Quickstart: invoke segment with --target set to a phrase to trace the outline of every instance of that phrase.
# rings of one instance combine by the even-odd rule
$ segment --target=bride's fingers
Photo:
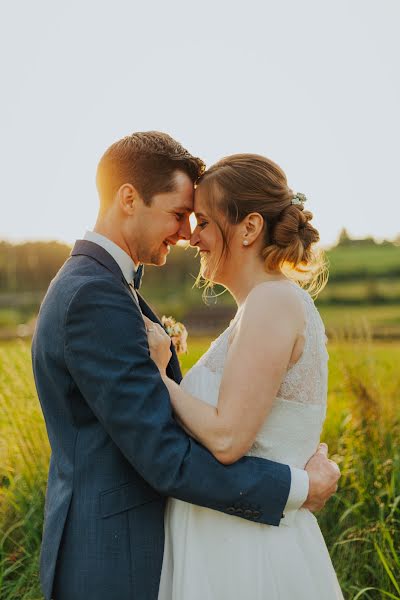
[[[149,332],[154,332],[158,331],[157,328],[161,328],[160,325],[154,322],[144,315],[143,314],[143,318],[145,325],[146,331]]]
[[[144,322],[147,335],[150,332],[154,332],[155,330],[155,323],[154,323],[149,319],[143,315]]]
[[[156,329],[159,334],[166,340],[170,341],[170,339],[171,339],[169,335],[161,325],[157,323],[152,323],[153,327],[154,325]]]
[[[146,328],[148,339],[152,341],[154,345],[155,344],[165,344],[169,346],[171,342],[171,337],[167,334],[162,326],[153,322],[149,322],[152,324]]]

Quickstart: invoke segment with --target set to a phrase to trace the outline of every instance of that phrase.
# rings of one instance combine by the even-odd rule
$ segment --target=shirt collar
[[[131,257],[120,247],[108,238],[94,231],[86,231],[83,239],[84,239],[97,244],[107,251],[114,259],[116,261],[122,272],[124,277],[128,283],[132,283],[137,268]]]

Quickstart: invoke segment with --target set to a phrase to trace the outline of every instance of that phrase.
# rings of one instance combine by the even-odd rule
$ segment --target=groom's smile
[[[193,201],[194,191],[193,184],[189,177],[181,171],[177,170],[173,175],[173,190],[154,195],[149,206],[142,204],[139,209],[138,218],[138,224],[140,231],[137,242],[137,258],[141,263],[159,266],[165,264],[171,246],[175,245],[180,240],[189,240],[191,235],[191,229],[189,217],[193,209]]]

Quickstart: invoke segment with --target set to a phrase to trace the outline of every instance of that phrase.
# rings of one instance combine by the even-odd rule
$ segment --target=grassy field
[[[346,280],[364,279],[388,277],[392,278],[399,277],[400,273],[400,246],[389,245],[359,244],[337,246],[328,252],[329,266],[329,270],[334,281]]]
[[[390,337],[400,339],[400,245],[378,244],[365,240],[337,246],[327,251],[329,266],[329,281],[325,289],[321,292],[318,303],[326,318],[327,329],[331,333],[339,327],[343,330],[343,314],[349,313],[356,322],[368,318],[372,335],[380,339]],[[29,326],[37,313],[41,299],[51,280],[70,252],[67,246],[40,243],[15,246],[0,243],[0,297],[0,337],[8,337],[29,331]],[[185,250],[179,247],[174,247],[165,266],[161,269],[146,267],[141,293],[151,301],[161,314],[172,314],[180,320],[188,321],[190,314],[204,308],[200,290],[192,287],[199,269],[199,261],[193,248]],[[234,306],[234,302],[228,293],[218,298],[219,306]],[[9,264],[15,264],[15,273],[8,270]],[[345,319],[345,327],[349,330],[349,319]],[[22,324],[28,324],[27,328],[17,326]]]
[[[400,339],[400,304],[389,305],[365,306],[360,305],[348,306],[323,305],[319,306],[319,310],[324,321],[328,335],[332,339],[336,339],[373,338]]]
[[[400,394],[400,343],[370,343],[366,338],[363,342],[335,341],[330,346],[329,410],[322,437],[329,445],[331,455],[340,464],[342,475],[338,492],[329,502],[318,518],[343,589],[346,600],[392,598],[400,600],[400,410],[398,401]],[[45,487],[49,449],[30,369],[30,353],[28,341],[0,343],[0,597],[4,600],[41,600],[37,575]],[[210,338],[194,338],[190,339],[189,354],[182,358],[183,370],[187,370],[209,345]]]

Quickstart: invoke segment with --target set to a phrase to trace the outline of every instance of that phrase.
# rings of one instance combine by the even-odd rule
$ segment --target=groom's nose
[[[188,216],[187,218],[183,219],[178,233],[179,233],[180,239],[189,240],[191,236],[191,228],[189,218]]]

